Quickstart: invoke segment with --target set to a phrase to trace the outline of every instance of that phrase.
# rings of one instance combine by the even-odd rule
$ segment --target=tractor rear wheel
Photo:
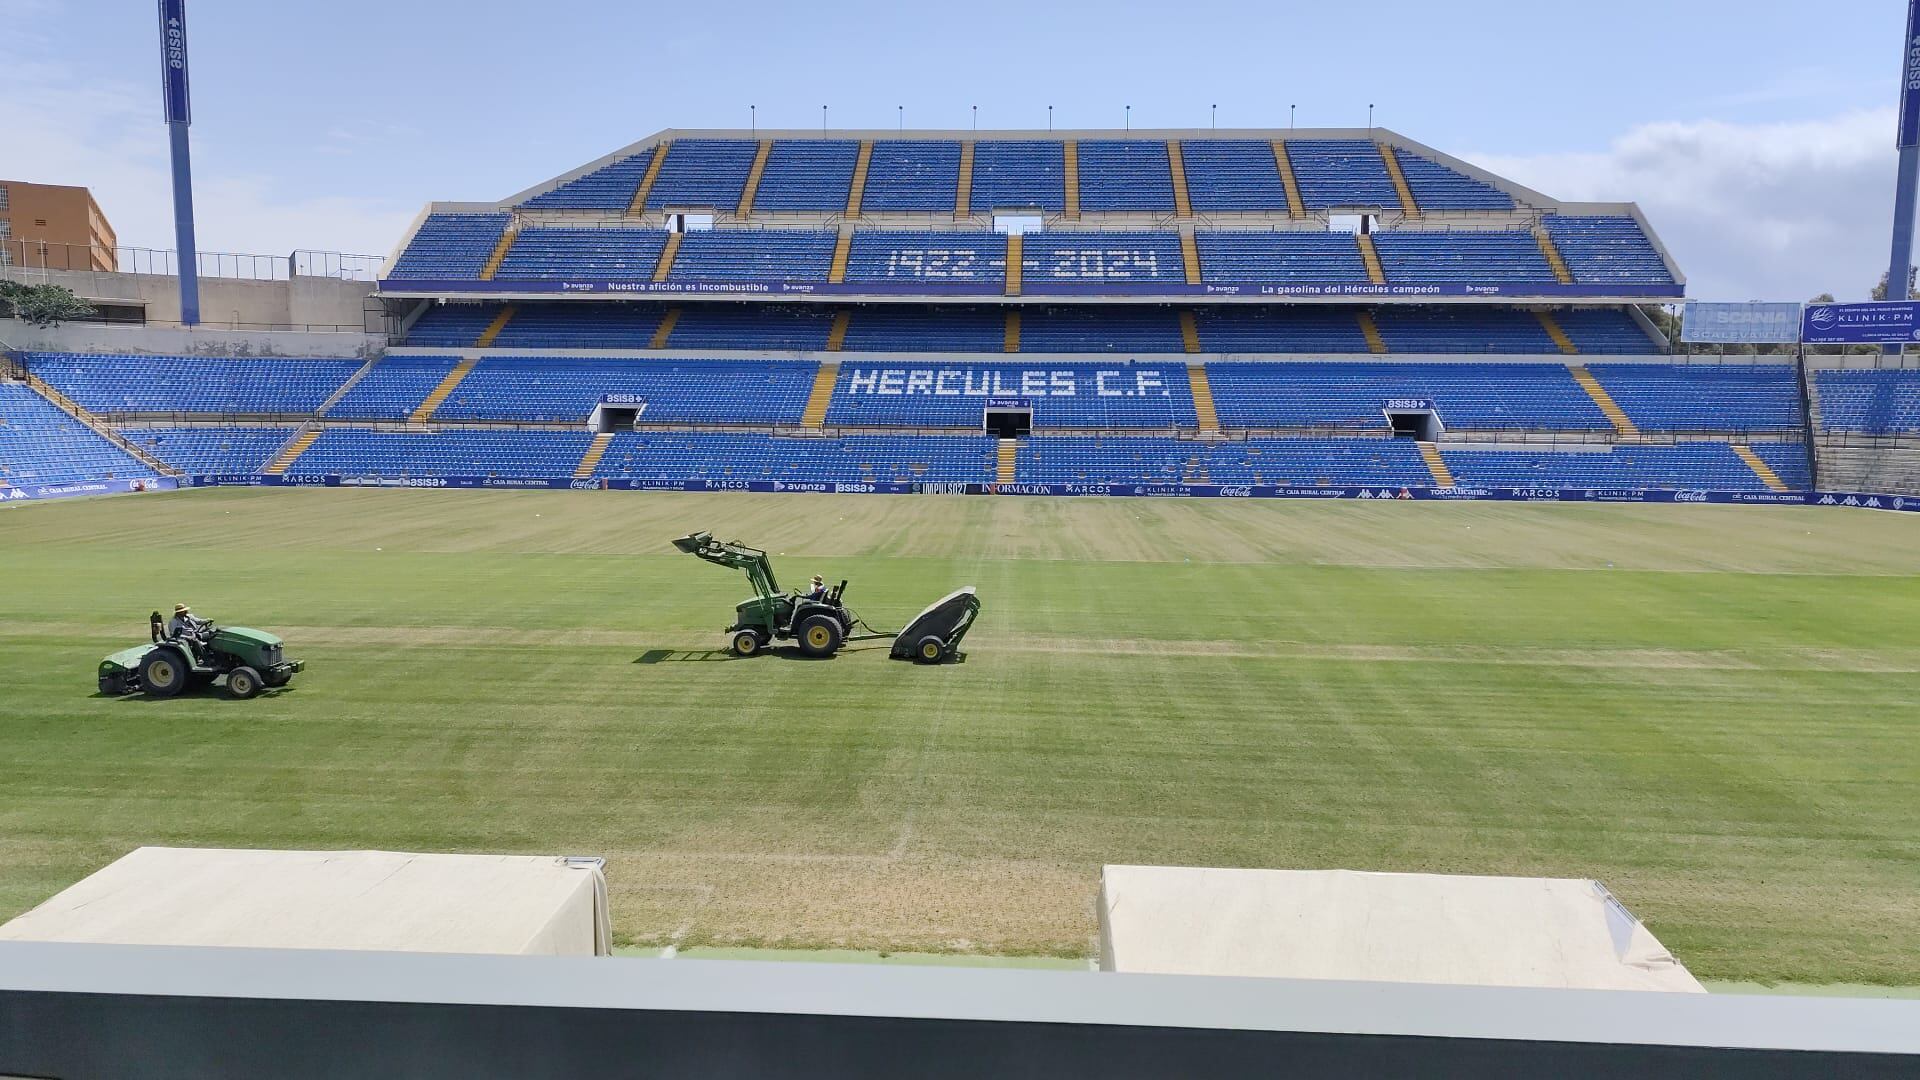
[[[766,639],[760,631],[748,629],[737,632],[733,637],[731,643],[731,648],[735,655],[742,658],[757,655],[766,644]]]
[[[930,635],[920,639],[915,646],[914,659],[916,663],[925,664],[937,664],[941,659],[945,650],[945,644],[939,637]]]
[[[262,685],[262,677],[256,669],[248,666],[240,666],[227,674],[227,688],[232,697],[243,700],[252,698],[258,694]]]
[[[141,685],[149,696],[165,698],[178,695],[187,687],[191,676],[191,670],[178,650],[170,647],[152,649],[143,659],[140,668]]]
[[[843,634],[839,621],[831,615],[822,613],[807,617],[799,626],[797,635],[801,651],[805,655],[818,658],[832,656],[842,644]]]

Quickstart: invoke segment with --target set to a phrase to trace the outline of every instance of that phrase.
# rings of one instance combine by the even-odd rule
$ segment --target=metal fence
[[[205,251],[195,254],[195,267],[201,277],[281,282],[295,276],[362,281],[373,281],[385,257],[303,249],[284,255],[271,255]],[[10,240],[0,243],[0,266],[24,269],[164,275],[177,275],[181,264],[176,251],[124,246],[111,248],[24,240]]]

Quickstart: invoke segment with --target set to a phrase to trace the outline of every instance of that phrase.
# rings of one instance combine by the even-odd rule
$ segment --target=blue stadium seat
[[[1083,140],[1078,142],[1079,208],[1086,212],[1138,211],[1171,213],[1176,209],[1166,142],[1146,140]]]
[[[1516,309],[1458,306],[1409,307],[1382,305],[1372,310],[1376,326],[1392,353],[1558,354],[1560,348],[1533,313]]]
[[[667,308],[658,304],[597,301],[586,302],[520,303],[492,346],[499,348],[647,349]]]
[[[1059,141],[985,140],[975,143],[969,205],[970,212],[976,214],[988,213],[997,209],[1038,209],[1056,213],[1064,210],[1064,147]]]
[[[761,434],[626,432],[616,435],[595,469],[594,477],[651,480],[709,479],[803,482],[987,482],[993,478],[996,440],[985,436],[852,436],[836,438],[782,438]]]
[[[408,356],[384,356],[328,410],[326,416],[331,419],[406,419],[450,373],[460,360],[452,356]]]
[[[1379,438],[1310,439],[1260,439],[1212,444],[1166,438],[1039,436],[1022,443],[1017,464],[1018,480],[1031,483],[1205,483],[1243,485],[1314,486],[1368,485],[1429,486],[1432,478],[1416,448],[1410,441]]]
[[[855,140],[775,140],[771,146],[768,159],[755,195],[753,212],[796,211],[840,212],[845,209],[849,201],[851,180],[856,164],[859,144]]]
[[[1023,282],[1037,291],[1050,284],[1069,285],[1143,282],[1185,283],[1185,267],[1177,232],[1048,230],[1023,236]]]
[[[428,216],[385,276],[389,279],[476,279],[481,273],[511,218],[507,213],[435,213]]]
[[[827,282],[838,235],[830,231],[791,229],[727,229],[685,233],[667,280],[677,282]]]
[[[889,304],[854,307],[843,348],[848,351],[959,352],[997,352],[1004,347],[1005,312],[1000,308],[928,307]]]
[[[1569,216],[1553,214],[1543,217],[1544,225],[1577,283],[1673,284],[1673,279],[1657,250],[1632,218],[1621,216]]]
[[[530,478],[562,478],[570,476],[593,438],[589,432],[464,430],[442,430],[426,432],[390,432],[329,427],[287,470],[288,476],[374,476],[394,478],[419,477],[484,476]]]
[[[474,345],[481,334],[497,315],[502,305],[486,303],[451,302],[433,304],[406,330],[406,342],[409,346],[428,347],[468,347]]]
[[[1338,208],[1371,208],[1398,209],[1401,205],[1398,193],[1387,170],[1378,145],[1368,140],[1302,140],[1288,139],[1285,146],[1305,208],[1310,211]]]
[[[1185,349],[1177,312],[1169,307],[1109,307],[1102,304],[1022,309],[1019,351],[1035,353],[1179,353]]]
[[[1465,210],[1511,211],[1515,205],[1513,198],[1497,187],[1466,175],[1405,149],[1396,148],[1393,153],[1418,207],[1424,211]]]
[[[1297,306],[1235,305],[1199,307],[1194,315],[1203,352],[1239,354],[1280,353],[1367,353],[1370,348],[1353,308],[1329,306]]]
[[[1728,444],[1715,442],[1685,442],[1671,445],[1621,446],[1580,452],[1551,449],[1477,449],[1470,445],[1442,444],[1441,453],[1457,484],[1499,487],[1644,488],[1702,488],[1739,491],[1766,491],[1766,486]],[[1774,447],[1768,451],[1786,463],[1787,457]],[[1795,479],[1804,484],[1804,463]]]
[[[1389,283],[1498,283],[1502,282],[1553,283],[1558,281],[1530,230],[1473,230],[1429,231],[1404,228],[1374,232],[1373,241]]]
[[[122,428],[118,433],[143,451],[188,476],[215,474],[250,474],[260,472],[271,460],[277,450],[291,438],[295,429],[291,427],[221,427],[179,428]]]
[[[1612,430],[1612,425],[1563,365],[1548,363],[1400,363],[1346,361],[1338,362],[1226,362],[1206,365],[1219,422],[1232,428],[1351,427],[1385,429],[1384,405],[1389,399],[1430,398],[1443,426],[1463,430]]]
[[[1005,279],[1006,237],[996,232],[964,231],[923,232],[899,230],[861,230],[854,233],[850,243],[845,281],[850,282],[949,283],[996,286]]]
[[[1039,428],[1194,428],[1197,424],[1186,367],[1180,362],[1111,362],[999,363],[880,361],[842,360],[826,420],[830,424],[895,426],[976,427],[982,423],[982,404],[987,397],[1031,397],[1034,423]]]
[[[1668,345],[1651,337],[1627,310],[1616,308],[1573,308],[1554,311],[1554,318],[1583,355],[1651,355],[1665,353]]]
[[[1258,231],[1202,230],[1196,237],[1204,282],[1227,283],[1320,284],[1365,284],[1371,281],[1354,234],[1318,231]]]
[[[1587,364],[1587,368],[1640,430],[1665,432],[1800,431],[1802,426],[1798,387],[1791,365],[1716,365],[1618,364]]]
[[[1272,144],[1261,140],[1187,140],[1182,143],[1182,153],[1190,203],[1194,210],[1202,213],[1228,211],[1286,211],[1289,205]]]
[[[136,413],[297,414],[313,412],[365,363],[356,359],[301,359],[29,353],[24,358],[29,369],[84,408],[105,414]]]
[[[684,306],[667,345],[676,349],[710,349],[794,351],[826,349],[836,311],[828,306],[764,304],[745,305],[691,304]]]
[[[801,420],[818,366],[796,361],[599,359],[556,357],[493,356],[480,361],[435,413],[435,420],[563,421],[584,423],[605,394],[633,395],[645,404],[640,419],[651,422],[796,424]]]
[[[625,212],[629,208],[654,155],[654,149],[650,147],[636,154],[622,158],[532,198],[521,204],[530,209],[593,209]]]
[[[1827,431],[1885,435],[1920,434],[1920,371],[1898,369],[1810,370],[1819,403],[1822,424]]]
[[[91,480],[148,478],[155,475],[150,469],[22,384],[0,381],[0,483],[19,488]]]
[[[862,210],[872,212],[953,212],[956,204],[961,146],[959,142],[950,140],[876,140],[873,145],[862,196]]]
[[[685,208],[706,208],[729,213],[737,208],[752,164],[758,152],[758,141],[738,139],[680,139],[671,144],[646,200],[646,209]]]
[[[591,280],[652,281],[668,233],[657,228],[583,227],[531,227],[520,230],[494,277],[503,280]]]

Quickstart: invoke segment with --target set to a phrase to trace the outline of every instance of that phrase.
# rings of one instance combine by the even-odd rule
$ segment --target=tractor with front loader
[[[98,687],[101,694],[117,696],[143,691],[148,697],[171,698],[191,689],[204,689],[224,676],[229,695],[239,699],[253,698],[264,689],[284,687],[305,666],[303,661],[285,659],[282,638],[253,628],[200,624],[199,633],[171,634],[158,611],[150,615],[150,642],[107,656],[98,666]]]
[[[832,657],[847,641],[865,639],[854,634],[856,627],[867,630],[867,638],[888,636],[872,631],[843,601],[848,582],[843,580],[818,600],[800,592],[782,592],[766,552],[737,542],[716,540],[710,532],[697,532],[673,541],[675,548],[711,563],[744,572],[755,594],[735,606],[735,622],[727,629],[730,649],[741,658],[759,654],[775,640],[794,640],[803,655],[816,658]],[[892,657],[933,664],[953,657],[981,606],[971,585],[946,596],[920,613],[895,639],[891,652]]]

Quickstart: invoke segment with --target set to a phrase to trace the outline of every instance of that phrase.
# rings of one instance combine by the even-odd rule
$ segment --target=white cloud
[[[79,185],[91,188],[123,246],[169,249],[175,247],[167,130],[160,120],[158,98],[146,84],[86,77],[64,65],[28,62],[0,66],[0,100],[7,103],[8,124],[0,160],[0,173],[23,181]],[[389,251],[417,210],[353,192],[316,196],[287,195],[290,178],[257,171],[202,170],[194,182],[197,246],[202,250],[279,255],[303,248],[379,255]]]
[[[1689,279],[1688,294],[1705,300],[1804,299],[1828,290],[1843,298],[1863,299],[1884,270],[1889,252],[1895,164],[1893,111],[1855,111],[1817,122],[1765,124],[1663,122],[1634,127],[1601,151],[1535,155],[1463,155],[1469,160],[1560,200],[1637,201]]]

